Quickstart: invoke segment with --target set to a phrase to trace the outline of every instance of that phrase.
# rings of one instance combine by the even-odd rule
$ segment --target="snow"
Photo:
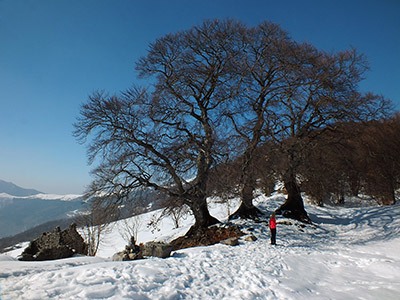
[[[74,194],[61,195],[53,194],[38,194],[31,196],[27,197],[27,198],[31,198],[47,200],[55,200],[68,201],[72,201],[82,197],[82,195]]]
[[[8,199],[12,199],[17,197],[15,196],[13,196],[6,193],[0,193],[0,198]]]
[[[128,262],[113,262],[110,258],[115,252],[123,250],[126,243],[121,235],[125,225],[122,221],[116,222],[106,233],[97,257],[75,257],[56,261],[34,262],[21,262],[16,260],[22,249],[0,255],[0,296],[1,300],[14,299],[298,299],[399,299],[400,289],[400,219],[400,205],[387,207],[320,207],[306,206],[314,225],[305,226],[295,221],[278,217],[277,246],[269,245],[269,231],[265,222],[237,221],[246,233],[255,235],[259,240],[253,242],[241,241],[239,246],[218,245],[185,249],[174,252],[168,259],[153,258]],[[175,229],[171,219],[164,219],[157,228],[147,227],[148,222],[159,215],[158,210],[127,221],[137,226],[139,243],[151,240],[170,240],[185,233],[194,220],[189,216],[183,221],[181,228]],[[276,194],[268,198],[261,196],[256,201],[259,208],[270,213],[282,203],[283,195]],[[224,221],[228,213],[227,206],[211,202],[210,207],[211,214]],[[230,210],[234,210],[237,200]],[[291,225],[281,223],[290,221]]]
[[[41,193],[43,194],[37,194],[29,196],[16,196],[10,195],[6,193],[0,193],[0,199],[34,199],[51,200],[72,201],[82,197],[82,195],[74,194],[61,195],[53,194],[47,194]]]

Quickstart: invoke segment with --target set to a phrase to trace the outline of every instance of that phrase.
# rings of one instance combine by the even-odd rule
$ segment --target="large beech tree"
[[[299,177],[299,170],[310,143],[323,129],[332,129],[337,122],[356,121],[367,121],[385,116],[389,107],[388,102],[382,97],[369,93],[362,95],[357,87],[368,67],[366,60],[354,49],[333,53],[324,52],[307,43],[298,43],[292,39],[276,24],[265,22],[243,33],[244,56],[241,62],[241,91],[236,100],[226,115],[233,123],[238,139],[242,141],[241,156],[241,173],[239,185],[242,204],[233,216],[246,217],[258,216],[259,212],[252,203],[253,193],[257,177],[254,171],[254,161],[256,150],[261,145],[271,145],[279,154],[281,162],[277,170],[280,174],[287,193],[287,200],[276,212],[310,223],[301,195]]]
[[[237,38],[244,29],[240,23],[232,20],[222,21],[207,21],[189,30],[167,35],[157,40],[150,45],[147,55],[141,58],[136,65],[140,76],[148,79],[150,85],[147,89],[133,88],[113,97],[101,92],[95,92],[83,106],[79,118],[75,125],[75,135],[80,141],[89,143],[90,162],[101,160],[100,164],[93,172],[95,178],[88,193],[110,196],[105,198],[115,202],[129,199],[129,193],[139,188],[151,188],[166,194],[173,199],[180,199],[180,203],[189,205],[196,220],[191,232],[196,232],[219,221],[210,215],[207,206],[207,185],[210,169],[224,153],[226,128],[221,116],[227,108],[227,102],[237,94],[236,80],[237,74],[234,70],[242,52]]]
[[[260,167],[264,165],[259,159],[258,153],[260,146],[270,140],[271,121],[274,121],[275,114],[274,110],[278,105],[280,100],[287,91],[289,85],[286,79],[290,71],[288,61],[292,54],[292,41],[286,32],[281,29],[279,25],[268,22],[264,22],[256,27],[247,29],[242,35],[242,42],[244,46],[244,55],[240,63],[241,76],[241,91],[225,115],[232,124],[236,135],[236,144],[240,146],[237,160],[240,165],[240,173],[238,185],[241,203],[238,209],[231,217],[254,218],[262,214],[252,203],[254,189],[262,176]]]
[[[142,188],[152,188],[190,207],[196,220],[193,228],[195,232],[217,222],[209,213],[206,200],[209,192],[210,170],[228,157],[238,165],[238,185],[242,203],[235,215],[239,217],[253,217],[259,214],[252,202],[255,183],[261,176],[255,172],[255,165],[260,164],[260,147],[268,147],[278,152],[280,157],[279,173],[287,191],[287,200],[276,212],[307,222],[310,221],[304,207],[299,186],[299,170],[308,147],[315,135],[339,122],[380,118],[385,115],[388,104],[382,97],[371,94],[362,95],[358,90],[358,85],[367,69],[366,60],[353,49],[336,53],[323,52],[308,44],[295,42],[278,25],[268,22],[249,28],[234,20],[205,22],[188,30],[164,36],[150,45],[148,53],[137,62],[136,67],[140,76],[148,81],[148,88],[133,88],[113,96],[100,92],[95,92],[83,106],[76,125],[75,135],[80,141],[89,143],[89,157],[91,162],[100,161],[99,166],[93,170],[94,179],[88,194],[109,195],[105,199],[117,202],[127,200],[132,191]]]
[[[358,85],[368,67],[364,57],[354,49],[333,53],[323,52],[308,44],[304,43],[296,45],[287,66],[289,71],[285,79],[287,83],[286,93],[280,95],[279,103],[274,110],[274,121],[271,125],[269,135],[283,156],[283,161],[280,170],[287,194],[287,201],[276,211],[290,217],[295,218],[306,222],[310,221],[304,207],[299,184],[299,168],[302,163],[304,154],[314,138],[320,133],[327,129],[334,130],[335,122],[364,121],[383,118],[388,112],[390,107],[389,102],[382,97],[370,93],[364,94],[359,93]]]

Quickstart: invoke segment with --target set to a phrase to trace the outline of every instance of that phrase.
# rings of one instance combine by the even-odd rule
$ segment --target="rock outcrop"
[[[257,238],[253,235],[246,235],[248,236],[244,237],[244,240],[247,241],[253,242],[257,240]]]
[[[239,245],[239,238],[237,237],[231,237],[233,238],[224,239],[226,240],[221,240],[220,243],[223,244],[231,246],[235,246]]]
[[[145,257],[152,256],[156,257],[165,258],[169,257],[171,252],[173,249],[172,245],[168,243],[156,242],[149,242],[145,244],[142,244],[139,246],[135,244],[135,240],[136,239],[132,238],[130,244],[126,246],[125,250],[120,252],[115,253],[112,258],[113,261],[127,261],[131,260],[142,259]]]
[[[167,243],[157,242],[148,242],[141,247],[143,257],[144,256],[153,256],[162,258],[166,258],[169,257],[171,252],[173,248],[171,244]]]
[[[30,242],[30,244],[24,251],[19,258],[19,260],[26,261],[36,261],[51,260],[71,257],[75,254],[80,254],[87,255],[87,245],[76,229],[76,225],[72,224],[69,228],[62,230],[58,227],[52,232],[43,233],[40,237]]]

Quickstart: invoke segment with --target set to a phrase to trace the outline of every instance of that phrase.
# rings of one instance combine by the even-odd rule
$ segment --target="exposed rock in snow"
[[[143,257],[144,256],[152,256],[161,258],[165,258],[169,257],[172,250],[172,245],[168,243],[158,242],[147,242],[149,243],[145,243],[141,248]]]
[[[253,235],[249,235],[243,238],[245,239],[243,240],[253,242],[257,240],[257,238]]]
[[[19,258],[22,261],[35,261],[52,260],[71,257],[75,254],[87,254],[87,246],[82,238],[76,230],[76,225],[71,225],[70,227],[62,231],[59,227],[52,232],[43,233],[43,235],[32,241],[29,245],[23,252]]]
[[[231,238],[230,238],[220,241],[221,244],[232,246],[236,246],[239,245],[239,238],[235,237]]]

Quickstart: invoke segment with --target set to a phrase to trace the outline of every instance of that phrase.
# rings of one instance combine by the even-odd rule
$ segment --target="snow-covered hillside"
[[[153,258],[128,262],[113,262],[108,258],[114,253],[123,249],[126,243],[121,236],[124,226],[122,221],[117,222],[105,236],[98,257],[76,257],[57,261],[35,262],[21,262],[14,259],[22,250],[0,255],[0,296],[2,300],[13,299],[295,299],[399,299],[400,291],[400,204],[389,207],[367,207],[351,208],[319,207],[306,206],[314,225],[305,226],[291,220],[278,218],[277,246],[269,245],[269,232],[265,223],[239,222],[245,232],[255,235],[259,240],[253,242],[241,241],[241,245],[233,247],[219,244],[213,246],[185,249],[174,252],[172,257],[165,259]],[[184,221],[181,228],[174,230],[172,220],[165,219],[158,230],[153,228],[153,232],[146,226],[154,213],[138,216],[134,224],[139,227],[138,242],[152,240],[169,240],[184,233],[194,221],[189,217]],[[278,194],[268,198],[261,196],[257,199],[257,205],[266,212],[271,212],[282,203],[283,197]],[[222,220],[227,217],[227,206],[211,204],[211,213]]]

